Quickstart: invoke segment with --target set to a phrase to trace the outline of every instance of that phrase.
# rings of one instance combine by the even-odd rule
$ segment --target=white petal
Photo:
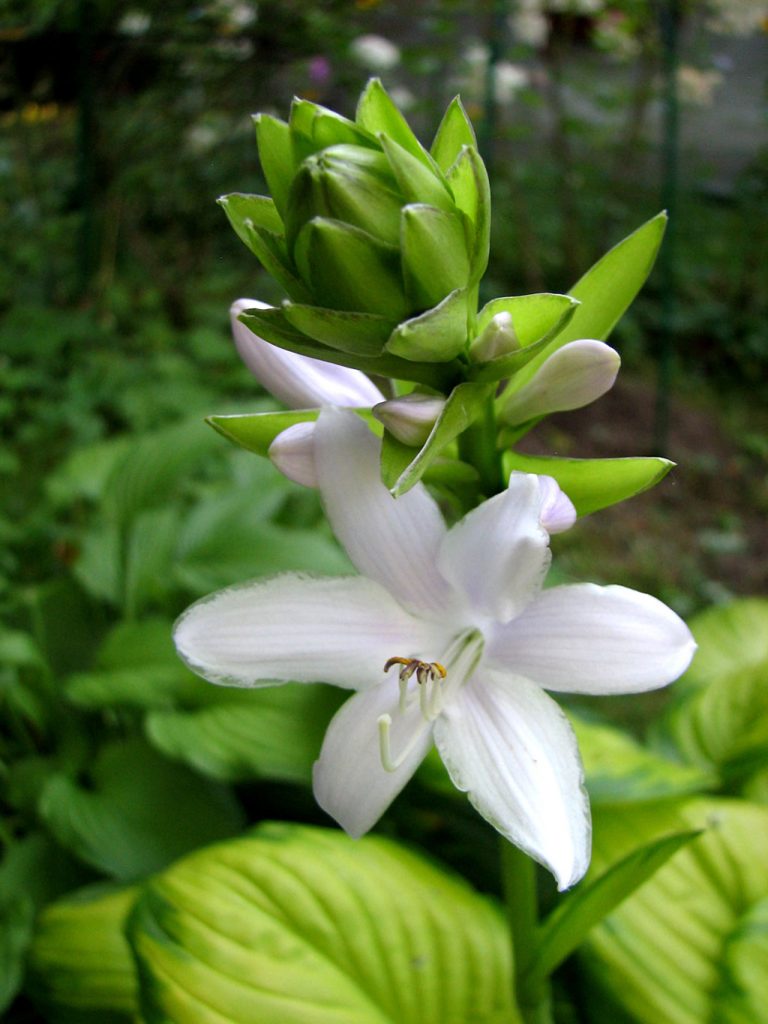
[[[548,547],[548,535],[540,523],[541,500],[538,479],[535,475],[516,473],[511,476],[507,490],[486,501],[468,514],[447,533],[438,555],[438,566],[443,576],[466,596],[474,612],[476,624],[481,625],[484,618],[505,622],[521,611],[538,593],[549,566],[551,557]]]
[[[507,423],[516,424],[555,412],[581,408],[600,397],[613,386],[620,366],[620,357],[612,348],[600,341],[585,339],[571,342],[563,346],[546,359],[529,381],[503,401],[501,416]]]
[[[638,692],[664,686],[678,677],[691,661],[696,645],[685,623],[668,607],[653,597],[621,586],[600,587],[593,584],[578,584],[547,589],[513,622],[498,628],[486,650],[489,658],[510,670],[536,680],[543,687],[557,691],[591,694],[612,694]]]
[[[577,514],[572,502],[560,488],[556,480],[552,476],[541,475],[538,477],[541,499],[540,522],[550,535],[563,532],[573,526],[577,518]]]
[[[268,456],[279,471],[289,479],[306,487],[314,488],[318,486],[314,452],[314,438],[316,423],[312,421],[293,424],[276,436],[268,450]]]
[[[254,687],[276,681],[325,682],[352,689],[361,689],[382,682],[384,663],[393,656],[429,659],[445,640],[436,627],[410,616],[375,582],[359,577],[316,579],[288,574],[264,581],[258,581],[222,590],[192,605],[177,622],[173,636],[180,655],[193,671],[216,684]]]
[[[423,718],[416,703],[403,713],[397,709],[398,693],[396,681],[392,678],[383,684],[349,699],[335,715],[327,731],[320,756],[314,767],[314,791],[317,802],[353,837],[359,837],[373,826],[409,780],[432,744],[431,727]],[[378,718],[385,713],[392,717],[390,736],[393,756],[410,748],[408,756],[396,771],[388,772],[383,767],[380,755]]]
[[[251,308],[269,308],[264,303],[251,299],[239,299],[231,307],[230,314],[233,335],[238,352],[247,367],[268,391],[291,408],[306,408],[329,404],[357,407],[369,407],[382,401],[384,397],[376,386],[362,372],[284,350],[265,341],[238,319],[240,314]]]
[[[437,720],[434,730],[435,742],[456,787],[467,792],[473,805],[499,832],[553,872],[561,890],[573,885],[585,872],[589,862],[591,833],[588,801],[583,786],[583,772],[574,734],[559,706],[535,684],[524,678],[481,669]]]
[[[426,614],[445,609],[451,597],[450,589],[436,568],[437,551],[446,529],[437,505],[422,485],[418,485],[401,497],[394,499],[380,480],[380,443],[356,414],[338,409],[324,409],[318,421],[315,437],[315,461],[324,505],[335,534],[360,572],[382,584],[405,606]]]

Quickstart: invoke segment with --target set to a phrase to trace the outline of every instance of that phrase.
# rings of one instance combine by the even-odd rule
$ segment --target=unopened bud
[[[279,471],[289,479],[306,487],[318,488],[318,480],[314,452],[314,436],[316,425],[315,421],[295,423],[277,435],[268,449],[268,456]]]
[[[470,358],[476,362],[486,362],[497,357],[510,354],[521,347],[514,326],[512,317],[509,312],[504,311],[494,315],[485,328],[472,344],[470,350]]]
[[[594,401],[610,389],[616,378],[621,362],[617,352],[598,340],[578,340],[565,345],[546,359],[526,383],[503,399],[499,417],[506,423],[513,426],[552,413],[580,408]]]
[[[373,407],[372,413],[396,439],[409,446],[420,447],[427,439],[445,404],[444,399],[422,394],[412,393],[401,397],[385,401]]]

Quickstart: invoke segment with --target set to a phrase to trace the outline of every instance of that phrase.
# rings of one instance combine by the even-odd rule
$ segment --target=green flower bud
[[[458,100],[450,105],[429,152],[423,148],[379,81],[373,79],[362,94],[354,122],[308,101],[295,100],[288,123],[262,114],[255,119],[259,156],[272,197],[232,194],[220,200],[236,232],[290,296],[280,309],[271,309],[248,325],[269,341],[315,357],[365,368],[376,374],[397,363],[400,376],[408,380],[408,363],[449,363],[468,348],[468,325],[476,309],[477,287],[488,259],[490,207],[487,173],[477,151],[473,130]]]

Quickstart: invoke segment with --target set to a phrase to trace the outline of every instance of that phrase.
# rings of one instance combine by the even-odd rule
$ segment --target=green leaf
[[[684,676],[676,685],[676,691],[703,686],[720,677],[768,663],[768,599],[761,597],[739,599],[725,605],[711,607],[693,617],[689,624],[698,646],[694,661]]]
[[[272,199],[261,195],[238,193],[231,193],[220,197],[217,201],[224,211],[231,225],[246,246],[250,246],[250,231],[246,229],[245,224],[264,229],[275,235],[283,234],[283,222]]]
[[[393,331],[386,344],[386,351],[410,361],[445,362],[454,358],[465,348],[467,337],[468,297],[465,288],[451,292],[439,304],[420,315],[404,321]]]
[[[597,876],[641,844],[670,833],[703,828],[705,833],[684,848],[588,935],[583,951],[583,959],[593,991],[587,994],[588,1001],[601,1001],[607,995],[641,1024],[697,1024],[728,1020],[733,997],[730,987],[719,991],[728,949],[754,905],[763,900],[768,889],[768,865],[763,854],[768,844],[768,809],[733,800],[699,799],[676,805],[669,803],[626,806],[619,814],[615,808],[595,809],[593,863],[589,877]],[[741,980],[747,985],[741,996],[765,1007],[765,975],[744,971]]]
[[[552,344],[552,351],[573,340],[586,339],[605,340],[638,293],[651,272],[666,228],[667,214],[662,212],[650,220],[614,247],[604,256],[569,290],[569,294],[581,303],[573,318]]]
[[[280,216],[285,218],[289,188],[296,170],[289,127],[287,123],[270,115],[258,114],[254,119],[259,155],[263,173]]]
[[[536,990],[566,958],[574,952],[593,928],[662,867],[681,848],[701,834],[700,830],[689,830],[654,839],[629,853],[596,878],[580,885],[565,896],[538,929],[534,947],[526,957],[526,962],[530,965],[522,980],[522,991]]]
[[[292,101],[289,124],[294,144],[294,153],[303,159],[312,153],[337,145],[351,145],[376,148],[376,141],[372,134],[336,112],[330,109],[307,100],[297,98]],[[297,140],[297,135],[302,136],[303,140]]]
[[[408,203],[427,204],[438,208],[446,212],[454,212],[456,207],[451,192],[441,177],[437,168],[423,163],[404,148],[390,138],[383,136],[381,140],[382,148],[388,160],[400,191]]]
[[[209,697],[206,705],[195,709],[152,711],[146,721],[147,735],[154,746],[170,758],[184,762],[203,774],[218,780],[230,782],[258,779],[273,779],[310,785],[312,766],[318,756],[326,727],[345,696],[335,688],[295,684],[245,691],[208,687]]]
[[[455,204],[469,219],[474,227],[474,240],[471,258],[472,273],[470,281],[473,285],[478,282],[484,273],[488,262],[490,243],[491,215],[491,197],[488,176],[483,160],[474,147],[463,148],[459,157],[447,173],[447,181],[454,197]]]
[[[348,311],[378,314],[396,323],[410,311],[401,283],[399,251],[359,229],[335,220],[319,217],[315,217],[302,228],[296,241],[295,252],[296,263],[304,280],[310,282],[315,300],[320,297],[330,307]]]
[[[382,480],[395,497],[402,495],[417,483],[447,445],[454,440],[479,416],[492,392],[493,385],[465,383],[453,389],[427,440],[420,450],[414,455],[414,449],[399,442],[386,431],[382,447]]]
[[[392,331],[393,323],[389,318],[371,313],[349,312],[287,302],[282,307],[287,322],[312,339],[344,352],[355,353],[366,356],[377,356],[381,353]]]
[[[312,300],[310,289],[299,278],[288,255],[285,240],[281,235],[268,231],[247,219],[241,223],[240,236],[250,250],[259,260],[264,268],[288,294],[294,301],[303,302]]]
[[[160,869],[195,846],[237,833],[243,821],[227,792],[179,765],[168,762],[141,740],[136,738],[103,746],[92,767],[89,786],[85,788],[63,774],[51,776],[43,791],[38,812],[57,839],[85,862],[121,881],[135,880]]]
[[[407,360],[387,353],[375,358],[338,351],[299,333],[287,323],[281,309],[250,310],[238,317],[262,337],[281,348],[338,365],[342,365],[361,370],[369,375],[375,375],[425,384],[437,390],[448,390],[457,379],[461,379],[462,369],[458,361],[447,364],[426,363]]]
[[[129,923],[129,938],[140,965],[141,1009],[149,1024],[167,1020],[225,1021],[229,1024],[425,1024],[519,1024],[520,1017],[510,1003],[510,951],[503,922],[497,909],[459,880],[388,840],[367,836],[354,842],[340,832],[283,824],[263,825],[255,835],[193,854],[148,884]]]
[[[646,748],[624,731],[605,724],[589,722],[571,713],[569,718],[574,729],[584,765],[587,787],[592,805],[613,805],[673,798],[700,792],[716,785],[716,774],[702,767],[676,762]]]
[[[162,602],[172,588],[171,570],[174,564],[179,527],[178,509],[172,506],[147,510],[138,514],[131,525],[126,550],[124,585],[124,608],[127,615],[133,617],[153,603]]]
[[[7,1009],[16,996],[21,986],[24,973],[27,950],[30,943],[33,930],[34,908],[30,899],[23,894],[0,904],[0,916],[2,920],[0,931],[0,1012]]]
[[[409,125],[388,94],[379,79],[374,78],[369,81],[358,102],[356,113],[356,121],[358,125],[374,136],[384,133],[387,138],[392,140],[427,167],[433,166],[431,159],[419,142]]]
[[[768,897],[759,901],[744,914],[735,930],[729,937],[725,947],[720,980],[714,1000],[718,1008],[717,1024],[754,1024],[765,1019],[768,1002]]]
[[[463,146],[476,147],[477,143],[474,129],[458,96],[452,100],[445,113],[437,131],[430,150],[432,156],[442,171],[446,173],[459,156]]]
[[[725,783],[732,786],[768,766],[768,659],[759,665],[721,675],[696,690],[683,690],[659,724],[656,739],[661,738],[666,746],[671,743],[682,756],[694,764],[717,767]]]
[[[142,510],[163,505],[179,488],[194,467],[216,448],[215,438],[204,428],[202,421],[195,418],[157,431],[152,434],[135,439],[128,453],[115,464],[104,489],[103,504],[105,515],[115,522],[125,526]]]
[[[94,502],[100,499],[106,483],[116,463],[123,458],[131,446],[131,436],[120,436],[78,449],[72,452],[45,480],[45,490],[50,501],[57,507],[66,507],[81,499]]]
[[[135,901],[137,893],[135,888],[109,889],[104,886],[92,886],[46,907],[38,920],[29,958],[28,990],[47,1019],[62,1024],[118,1024],[135,1020],[138,1009],[138,984],[129,946],[122,933],[125,920]]]
[[[467,283],[470,270],[465,228],[456,211],[448,212],[429,205],[413,203],[402,209],[401,243],[403,278],[408,296],[417,308],[431,308],[456,289],[462,289]]]
[[[518,471],[552,476],[571,500],[580,516],[589,514],[631,497],[652,487],[667,475],[674,463],[660,457],[648,457],[604,459],[569,459],[545,456],[532,456],[512,451],[503,453],[502,460],[505,475]]]
[[[503,379],[517,373],[543,351],[571,319],[579,305],[570,297],[553,293],[542,293],[495,299],[485,305],[478,315],[475,334],[477,338],[489,324],[493,317],[500,313],[510,313],[514,329],[521,347],[517,350],[471,366],[469,372],[471,379],[478,381],[494,381]]]
[[[267,458],[269,447],[277,435],[289,427],[298,423],[315,421],[319,415],[320,409],[259,413],[214,415],[207,417],[206,422],[220,434],[238,446]]]

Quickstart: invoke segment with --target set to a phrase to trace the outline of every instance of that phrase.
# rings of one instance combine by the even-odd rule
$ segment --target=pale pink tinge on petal
[[[557,482],[553,477],[545,475],[539,475],[539,490],[541,499],[540,518],[540,523],[550,535],[566,531],[573,526],[577,518],[577,514],[574,506],[570,499],[562,490]]]

